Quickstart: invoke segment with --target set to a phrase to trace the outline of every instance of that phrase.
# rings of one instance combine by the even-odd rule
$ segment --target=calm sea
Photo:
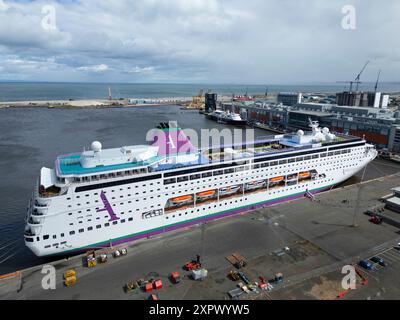
[[[222,95],[243,94],[247,92],[250,94],[264,94],[268,86],[268,92],[285,92],[289,91],[300,92],[329,92],[333,93],[345,89],[345,85],[336,83],[330,84],[279,85],[239,85],[187,84],[116,84],[94,83],[16,83],[0,82],[0,101],[6,102],[10,101],[39,100],[57,100],[80,99],[102,99],[108,97],[108,87],[112,88],[112,94],[114,98],[142,98],[165,97],[186,97],[196,95],[202,88],[206,91],[210,90]],[[381,83],[379,90],[386,92],[400,92],[400,83]],[[360,84],[360,90],[373,90],[375,84],[371,83]]]

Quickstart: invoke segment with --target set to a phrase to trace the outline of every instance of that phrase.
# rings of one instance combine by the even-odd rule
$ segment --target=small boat
[[[170,202],[173,204],[180,204],[192,201],[193,200],[193,196],[191,195],[184,195],[186,196],[181,196],[174,198],[170,199]]]
[[[240,185],[235,185],[237,186],[231,186],[223,188],[222,187],[219,191],[220,196],[224,196],[233,194],[239,191],[240,187]]]
[[[209,190],[207,191],[201,192],[196,194],[196,197],[199,198],[207,198],[212,197],[216,194],[216,190]]]
[[[270,182],[280,182],[284,180],[284,177],[282,176],[278,177],[275,177],[270,179]]]

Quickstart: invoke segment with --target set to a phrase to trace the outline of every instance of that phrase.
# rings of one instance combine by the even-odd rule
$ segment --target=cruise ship
[[[219,123],[230,124],[228,125],[245,126],[247,123],[247,121],[242,119],[240,115],[232,112],[219,110],[215,110],[215,111],[208,115],[207,117],[212,120],[216,121]]]
[[[27,209],[26,224],[24,236],[26,245],[38,256],[67,255],[92,249],[110,247],[211,220],[230,216],[266,206],[314,194],[329,189],[353,176],[377,156],[376,148],[361,138],[331,133],[328,128],[320,129],[317,122],[310,122],[311,131],[267,137],[253,142],[200,149],[194,148],[182,129],[164,124],[158,128],[159,133],[149,145],[126,146],[112,149],[103,149],[101,142],[93,142],[89,151],[57,157],[54,169],[42,168]]]

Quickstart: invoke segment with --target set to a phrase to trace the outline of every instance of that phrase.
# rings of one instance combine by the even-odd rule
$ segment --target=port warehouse
[[[257,122],[268,125],[273,128],[277,128],[291,130],[308,129],[309,119],[320,122],[321,126],[329,127],[333,131],[343,133],[347,133],[354,136],[363,137],[369,142],[373,143],[379,148],[387,148],[391,151],[396,152],[400,152],[400,116],[399,112],[393,112],[384,108],[363,107],[355,106],[340,106],[335,104],[317,103],[297,103],[292,106],[288,106],[281,104],[277,104],[267,100],[263,101],[246,102],[246,104],[230,103],[224,103],[221,105],[222,109],[234,112],[239,113],[250,122]]]

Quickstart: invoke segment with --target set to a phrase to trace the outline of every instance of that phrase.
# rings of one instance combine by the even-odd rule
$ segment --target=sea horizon
[[[220,95],[244,95],[245,93],[252,95],[269,93],[286,92],[321,93],[334,93],[346,90],[348,89],[348,85],[340,83],[322,82],[310,82],[286,84],[243,84],[227,83],[223,84],[213,83],[149,83],[83,82],[44,82],[22,81],[0,81],[0,102],[63,100],[108,99],[108,88],[111,87],[113,99],[141,98],[191,97],[198,94],[200,90],[215,92]],[[388,93],[400,92],[400,82],[379,82],[378,91]],[[375,86],[374,82],[363,82],[359,87],[360,91],[373,91]]]

